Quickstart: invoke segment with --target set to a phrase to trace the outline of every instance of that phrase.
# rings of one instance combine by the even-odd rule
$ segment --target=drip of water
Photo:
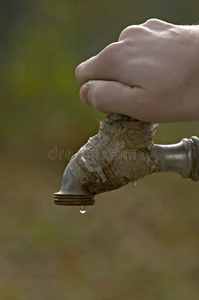
[[[79,212],[83,214],[86,213],[86,206],[81,206],[79,211],[81,211]]]

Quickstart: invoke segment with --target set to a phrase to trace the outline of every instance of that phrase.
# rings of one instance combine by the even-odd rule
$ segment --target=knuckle
[[[153,28],[164,28],[165,26],[168,27],[172,24],[170,24],[168,23],[159,19],[155,18],[150,18],[152,19],[149,19],[144,23],[143,24],[144,27]]]
[[[103,54],[108,55],[111,53],[111,54],[116,51],[118,51],[119,47],[120,49],[120,44],[116,42],[117,43],[112,43],[107,46],[102,52]]]
[[[111,64],[109,63],[114,60],[114,58],[118,56],[118,53],[122,52],[121,51],[121,47],[123,47],[119,44],[121,43],[115,42],[117,43],[112,43],[110,44],[101,51],[98,56],[98,59],[100,62],[103,61],[103,63],[107,63]]]
[[[93,72],[95,60],[95,57],[92,57],[86,61],[83,62],[76,67],[75,71],[75,75],[78,82],[80,86],[87,82],[88,80],[93,78],[94,74]]]
[[[78,65],[75,70],[75,75],[77,80],[80,86],[82,84],[83,74],[82,69],[83,71],[83,64],[85,63],[82,63]]]
[[[120,35],[119,40],[123,40],[134,37],[139,36],[145,34],[147,30],[146,29],[142,24],[140,25],[135,25],[129,26],[122,31]]]
[[[75,70],[75,76],[78,77],[80,72],[81,67],[79,66],[81,65],[78,65]]]
[[[123,39],[131,33],[132,29],[133,26],[129,26],[124,29],[122,31],[119,37],[119,40]]]
[[[152,18],[148,19],[145,23],[142,24],[147,25],[151,25],[158,24],[162,23],[162,21],[156,18]]]

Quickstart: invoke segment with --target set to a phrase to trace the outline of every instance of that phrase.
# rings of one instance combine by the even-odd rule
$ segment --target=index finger
[[[102,80],[121,81],[121,68],[122,64],[121,61],[124,56],[126,49],[122,46],[123,42],[116,42],[109,45],[105,48],[97,55],[92,57],[86,61],[82,63],[76,68],[75,72],[78,83],[80,87],[84,84],[90,80]]]

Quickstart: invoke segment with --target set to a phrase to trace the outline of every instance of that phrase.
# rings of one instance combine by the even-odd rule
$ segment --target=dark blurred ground
[[[0,299],[7,300],[66,300],[122,300],[178,300],[198,299],[199,289],[199,215],[198,184],[171,174],[154,175],[142,180],[134,187],[130,185],[117,191],[97,196],[96,203],[84,216],[76,208],[66,207],[56,207],[53,203],[53,193],[59,190],[63,170],[68,161],[64,158],[49,159],[48,154],[53,148],[75,151],[86,142],[89,136],[96,133],[99,121],[104,116],[84,106],[79,99],[78,88],[74,74],[75,67],[82,61],[97,53],[110,42],[116,41],[121,30],[129,25],[142,23],[147,19],[153,17],[180,24],[192,24],[198,22],[199,2],[195,0],[167,1],[131,1],[127,0],[109,1],[53,1],[47,0],[21,1],[3,0],[1,4],[0,17],[1,51],[0,71],[1,79],[0,144],[0,218],[1,222],[0,237]],[[199,134],[199,122],[161,125],[155,141],[159,143],[177,143],[181,138]]]

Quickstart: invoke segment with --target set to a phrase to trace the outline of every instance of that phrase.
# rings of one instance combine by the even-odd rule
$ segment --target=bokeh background
[[[84,106],[79,99],[79,90],[74,74],[75,67],[84,60],[96,54],[108,44],[117,40],[120,33],[126,26],[141,23],[153,17],[178,24],[197,24],[199,17],[199,2],[195,0],[116,0],[82,0],[43,0],[25,1],[1,0],[0,19],[1,46],[0,53],[1,98],[0,115],[0,282],[0,300],[67,300],[157,300],[197,300],[199,293],[199,215],[198,183],[181,179],[179,175],[165,174],[153,175],[138,182],[136,187],[129,185],[119,190],[97,196],[95,205],[89,208],[85,215],[81,215],[76,207],[56,207],[53,202],[53,193],[59,190],[64,169],[69,160],[64,157],[54,156],[49,158],[49,152],[54,149],[75,152],[87,141],[88,137],[97,133],[99,121],[104,115]],[[186,137],[199,134],[199,121],[190,123],[162,124],[154,140],[159,143],[175,143]]]

